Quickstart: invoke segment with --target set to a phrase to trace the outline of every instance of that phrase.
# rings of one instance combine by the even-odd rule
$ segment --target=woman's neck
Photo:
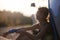
[[[39,20],[40,23],[44,23],[48,21],[45,19],[42,20]]]

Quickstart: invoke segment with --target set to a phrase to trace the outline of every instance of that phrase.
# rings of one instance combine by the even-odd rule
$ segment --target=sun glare
[[[5,10],[13,11],[12,12],[16,11],[21,12],[26,16],[31,16],[31,15],[36,13],[38,7],[46,6],[47,8],[48,2],[47,0],[0,0],[0,9],[2,10],[6,9]],[[31,7],[31,3],[33,3],[33,1],[36,5],[36,7]]]

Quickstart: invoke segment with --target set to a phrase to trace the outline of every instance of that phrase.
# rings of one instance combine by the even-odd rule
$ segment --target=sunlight
[[[46,0],[0,0],[0,9],[2,10],[6,9],[5,10],[13,11],[12,12],[16,11],[21,12],[26,16],[31,16],[31,15],[36,13],[38,7],[40,6],[40,7],[44,6],[47,7],[48,3],[48,1]],[[36,7],[31,7],[31,3],[33,3],[33,1],[36,5]]]

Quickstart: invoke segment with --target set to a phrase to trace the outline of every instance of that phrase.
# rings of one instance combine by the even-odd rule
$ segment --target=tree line
[[[13,26],[22,25],[26,25],[30,24],[31,25],[32,24],[32,20],[31,17],[24,16],[21,12],[13,12],[2,10],[4,11],[0,11],[0,27],[1,27],[5,26],[3,27],[8,26]]]

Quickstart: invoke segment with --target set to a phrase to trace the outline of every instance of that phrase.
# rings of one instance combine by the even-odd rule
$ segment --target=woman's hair
[[[47,17],[49,12],[48,8],[44,7],[39,7],[37,13],[38,14],[41,16],[41,14],[44,15],[45,19]]]

